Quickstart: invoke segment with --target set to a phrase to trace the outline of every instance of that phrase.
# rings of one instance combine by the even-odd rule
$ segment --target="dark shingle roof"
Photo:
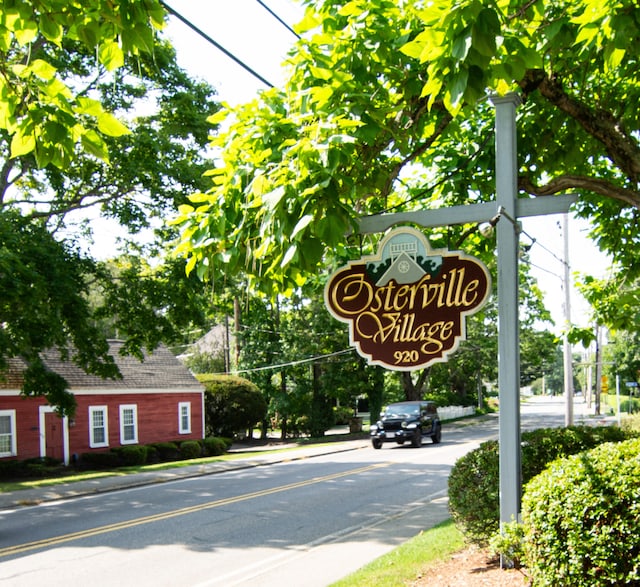
[[[43,354],[43,359],[48,368],[65,378],[71,391],[83,389],[164,389],[179,388],[184,390],[191,389],[202,389],[202,386],[190,372],[165,346],[161,345],[152,353],[144,353],[144,361],[140,362],[137,358],[130,356],[120,356],[119,351],[123,345],[122,341],[109,341],[110,351],[122,375],[122,379],[104,379],[84,372],[72,362],[62,361],[58,351],[48,351]],[[9,372],[0,373],[0,389],[19,389],[22,385],[22,372],[25,364],[19,359],[9,359]]]

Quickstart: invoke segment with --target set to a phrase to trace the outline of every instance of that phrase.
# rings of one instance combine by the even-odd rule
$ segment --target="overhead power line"
[[[176,11],[165,2],[160,0],[161,4],[169,13],[177,18],[196,33],[223,53],[264,84],[269,88],[274,88],[273,84],[272,84],[250,67],[233,54],[218,43],[212,38],[186,18]]]
[[[260,367],[244,369],[232,371],[229,373],[236,375],[236,374],[256,372],[268,370],[279,370],[288,367],[295,366],[307,363],[314,362],[353,352],[355,348],[350,348],[331,353],[308,358],[275,365],[271,365]]]
[[[256,0],[261,6],[288,30],[299,39],[301,39],[300,35],[297,34],[293,28],[289,25],[281,18],[270,8],[266,4],[260,0]]]

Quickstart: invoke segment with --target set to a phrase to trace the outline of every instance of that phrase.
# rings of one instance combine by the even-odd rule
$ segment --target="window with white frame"
[[[17,452],[16,427],[16,410],[0,410],[0,457],[16,456]]]
[[[178,404],[179,418],[179,434],[187,434],[191,433],[191,402],[181,402]]]
[[[134,444],[138,442],[137,410],[137,405],[133,404],[129,405],[120,405],[119,409],[120,413],[120,440],[121,444]]]
[[[99,448],[108,446],[108,413],[107,406],[89,406],[89,444],[91,448]]]

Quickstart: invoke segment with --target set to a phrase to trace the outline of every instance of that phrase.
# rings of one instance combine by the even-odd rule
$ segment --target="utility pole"
[[[563,227],[564,249],[563,259],[564,271],[563,276],[564,298],[564,310],[565,322],[563,351],[564,357],[564,384],[565,406],[565,426],[573,426],[573,385],[572,352],[569,337],[569,332],[571,325],[570,286],[569,257],[568,213],[563,214],[563,215]]]
[[[595,406],[594,411],[595,415],[600,415],[601,411],[601,400],[602,378],[602,329],[600,326],[596,326],[596,379],[595,402]]]

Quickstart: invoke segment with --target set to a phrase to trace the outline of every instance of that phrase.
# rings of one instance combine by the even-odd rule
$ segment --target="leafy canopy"
[[[624,271],[638,273],[635,252],[638,236],[640,157],[637,102],[640,97],[638,54],[640,7],[632,0],[525,2],[521,0],[469,1],[320,0],[307,2],[306,16],[296,29],[303,37],[290,53],[288,80],[284,88],[265,91],[257,100],[227,112],[228,130],[214,138],[212,145],[220,151],[220,162],[210,170],[211,189],[194,195],[176,220],[183,233],[179,252],[187,258],[187,269],[204,278],[214,278],[217,272],[249,272],[254,286],[269,294],[289,292],[321,268],[326,253],[344,254],[346,232],[355,231],[358,216],[382,212],[435,208],[494,199],[493,111],[485,96],[516,90],[525,101],[518,111],[519,197],[546,197],[569,191],[581,194],[575,212],[593,222],[593,238]],[[435,238],[446,236],[444,231],[434,231]]]
[[[134,0],[127,2],[64,0],[31,1],[21,0],[6,0],[0,13],[0,130],[11,136],[11,157],[34,153],[38,166],[43,167],[50,163],[62,169],[70,162],[78,145],[97,156],[105,158],[107,154],[102,135],[119,136],[127,132],[127,128],[91,96],[76,92],[72,81],[47,58],[30,58],[45,45],[61,46],[65,43],[76,42],[95,55],[96,69],[101,65],[111,72],[123,67],[126,57],[152,51],[155,40],[155,31],[163,27],[165,14],[158,0]]]
[[[141,358],[143,346],[151,350],[161,343],[184,342],[182,333],[207,320],[206,293],[195,277],[186,278],[182,262],[160,262],[176,233],[162,222],[185,201],[185,194],[205,188],[201,173],[212,164],[206,158],[206,146],[212,127],[205,119],[219,108],[211,86],[192,79],[177,66],[174,49],[156,33],[163,25],[164,12],[155,0],[69,2],[54,0],[28,2],[8,0],[0,12],[0,301],[0,379],[10,363],[24,365],[22,392],[27,395],[42,395],[63,414],[72,415],[76,402],[68,390],[68,382],[45,368],[39,353],[53,349],[88,372],[104,377],[119,376],[105,338],[125,338],[124,350]],[[127,242],[127,254],[111,262],[97,262],[82,250],[93,233],[90,217],[108,218],[124,227],[122,241],[133,240],[142,229],[152,234],[145,248]],[[99,251],[115,256],[116,251]]]

